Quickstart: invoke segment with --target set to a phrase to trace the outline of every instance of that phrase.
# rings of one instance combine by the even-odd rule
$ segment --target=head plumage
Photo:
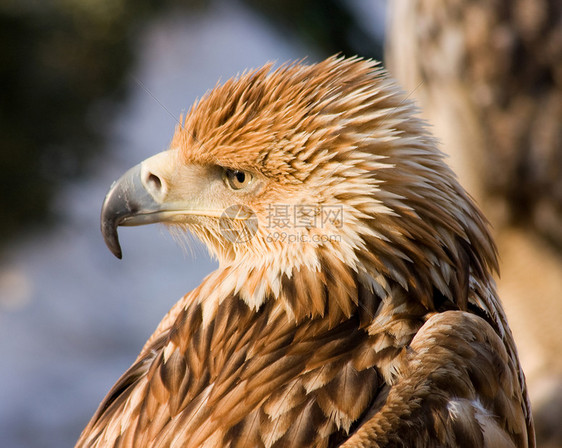
[[[272,64],[243,74],[215,87],[193,106],[177,129],[170,148],[179,148],[184,163],[207,164],[257,172],[269,182],[259,199],[243,204],[255,209],[263,228],[266,209],[274,203],[344,207],[343,229],[333,229],[341,238],[324,246],[336,251],[335,255],[354,267],[365,263],[407,288],[431,295],[435,287],[445,295],[459,294],[459,289],[465,289],[469,273],[465,273],[458,279],[458,266],[469,266],[476,274],[488,276],[496,266],[495,251],[484,220],[445,163],[435,141],[428,132],[424,122],[416,116],[416,107],[375,62],[354,58],[333,57],[317,64],[290,63],[273,70]],[[301,255],[317,254],[302,247],[291,251],[282,245],[268,245],[258,236],[246,245],[257,247],[256,253],[263,254],[270,250],[271,259],[278,260],[280,249],[286,257],[294,256],[296,265],[306,264]],[[318,261],[313,255],[308,264],[317,267]],[[205,234],[208,243],[212,238]]]

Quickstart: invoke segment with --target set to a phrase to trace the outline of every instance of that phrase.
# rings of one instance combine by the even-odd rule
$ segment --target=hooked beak
[[[197,215],[210,213],[200,208],[193,197],[202,196],[201,185],[204,185],[202,173],[196,171],[195,167],[185,167],[181,173],[188,182],[191,188],[189,192],[181,192],[175,187],[177,172],[177,151],[168,150],[151,157],[130,169],[119,179],[114,182],[106,196],[101,211],[101,231],[107,246],[116,257],[122,259],[122,254],[117,231],[117,226],[135,226],[161,222],[184,222],[189,215]]]
[[[161,205],[154,198],[142,182],[141,173],[141,165],[139,164],[130,169],[118,180],[114,182],[106,196],[101,210],[101,231],[107,246],[117,258],[122,259],[122,251],[119,242],[117,230],[117,226],[133,226],[153,223],[161,221],[160,213],[162,209]]]

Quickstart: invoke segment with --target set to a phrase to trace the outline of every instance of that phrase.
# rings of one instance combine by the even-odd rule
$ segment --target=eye
[[[227,185],[234,190],[239,190],[248,186],[251,182],[253,177],[250,173],[243,171],[239,170],[225,169],[224,175]]]

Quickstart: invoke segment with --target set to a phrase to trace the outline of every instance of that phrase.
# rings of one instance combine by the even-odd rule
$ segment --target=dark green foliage
[[[3,242],[17,232],[44,220],[49,209],[49,203],[58,186],[66,180],[82,172],[86,162],[101,143],[102,124],[88,118],[88,111],[94,101],[105,98],[116,99],[123,90],[124,74],[131,61],[129,30],[121,22],[131,19],[123,15],[113,18],[72,7],[72,3],[45,2],[39,6],[23,3],[0,7],[0,84],[2,91],[0,98],[0,171],[2,178],[0,202],[0,241]]]

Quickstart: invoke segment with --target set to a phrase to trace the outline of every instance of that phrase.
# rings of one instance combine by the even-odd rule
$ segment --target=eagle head
[[[216,87],[195,104],[178,125],[169,148],[132,168],[112,186],[103,205],[101,225],[106,244],[117,257],[122,257],[116,227],[162,222],[193,233],[204,242],[223,268],[237,269],[238,285],[234,285],[248,304],[256,308],[269,297],[279,297],[288,278],[307,283],[303,273],[311,272],[341,288],[358,280],[382,297],[397,285],[428,305],[436,293],[455,301],[466,301],[469,275],[487,276],[496,263],[494,250],[484,220],[446,165],[424,123],[415,116],[415,106],[374,61],[333,57],[317,64],[290,63],[274,70],[270,65],[241,75]],[[302,304],[303,314],[324,314],[326,304]],[[345,315],[351,314],[354,303],[340,304]],[[287,305],[295,315],[296,304]]]

